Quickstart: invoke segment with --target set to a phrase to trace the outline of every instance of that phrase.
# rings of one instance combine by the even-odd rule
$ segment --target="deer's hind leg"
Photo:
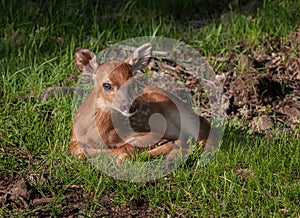
[[[148,151],[147,150],[147,154],[151,157],[155,157],[163,155],[167,156],[166,157],[167,162],[169,162],[181,157],[181,155],[186,155],[187,152],[188,154],[188,146],[185,144],[180,140],[176,140],[174,141],[170,141],[162,145]]]
[[[169,141],[162,145],[154,148],[148,151],[145,152],[149,155],[148,156],[152,158],[153,157],[161,156],[162,155],[166,155],[170,153],[175,145],[176,141]]]

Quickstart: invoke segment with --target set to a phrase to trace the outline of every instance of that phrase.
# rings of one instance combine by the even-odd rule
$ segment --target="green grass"
[[[147,1],[143,4],[139,1],[70,1],[30,1],[26,3],[2,0],[0,4],[0,87],[1,106],[0,113],[0,153],[5,155],[0,156],[0,176],[9,175],[21,176],[36,175],[31,184],[41,196],[52,195],[55,199],[52,203],[38,208],[47,209],[50,216],[60,216],[63,212],[62,201],[67,198],[66,192],[71,185],[80,185],[91,200],[84,202],[86,210],[78,213],[92,217],[103,204],[103,196],[108,196],[112,205],[123,205],[136,199],[142,198],[149,202],[152,211],[161,212],[163,217],[172,216],[185,216],[206,217],[210,215],[232,217],[300,216],[300,159],[299,128],[292,134],[283,133],[275,137],[261,136],[253,137],[231,121],[227,126],[221,147],[214,159],[204,167],[200,167],[198,161],[199,154],[192,155],[188,161],[169,176],[149,183],[133,183],[116,180],[104,175],[86,161],[79,161],[68,153],[71,132],[72,114],[71,110],[72,96],[56,97],[40,104],[39,99],[44,88],[52,86],[75,86],[77,73],[73,67],[75,47],[83,47],[98,52],[110,44],[133,37],[153,35],[166,37],[182,40],[200,50],[205,56],[220,55],[226,56],[232,51],[242,53],[238,45],[252,48],[265,45],[270,38],[284,36],[297,29],[300,22],[300,1],[265,1],[255,17],[251,19],[235,10],[226,19],[221,16],[226,12],[227,3],[222,4],[217,1],[174,1],[163,1],[162,6],[156,1]],[[13,216],[21,216],[32,215],[36,207],[24,211],[12,210],[0,202],[0,215]],[[194,27],[190,24],[189,19],[198,19],[204,22],[202,28]],[[237,174],[238,169],[249,169],[248,175]]]

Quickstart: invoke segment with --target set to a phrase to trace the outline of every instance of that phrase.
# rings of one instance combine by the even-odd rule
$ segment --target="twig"
[[[35,206],[43,204],[51,203],[54,199],[55,198],[42,198],[38,199],[34,199],[32,203],[33,203],[34,207]]]

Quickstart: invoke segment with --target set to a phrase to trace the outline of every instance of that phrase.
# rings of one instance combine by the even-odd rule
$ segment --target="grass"
[[[162,36],[182,40],[200,50],[204,56],[222,55],[226,57],[231,51],[242,53],[238,45],[252,48],[265,45],[270,38],[285,36],[298,27],[300,22],[299,10],[300,1],[264,1],[256,16],[252,18],[234,9],[227,19],[221,16],[229,10],[226,0],[223,4],[218,1],[174,1],[163,1],[162,6],[156,1],[147,1],[143,3],[133,0],[125,2],[117,1],[53,1],[49,2],[39,1],[20,2],[2,0],[0,4],[0,70],[1,74],[0,145],[0,176],[12,175],[19,177],[35,175],[31,180],[35,190],[42,196],[54,196],[54,202],[37,208],[32,207],[24,211],[8,208],[6,204],[0,203],[0,216],[25,216],[34,214],[34,210],[46,210],[49,216],[61,216],[68,205],[67,189],[72,185],[83,187],[84,194],[89,196],[89,200],[83,201],[86,210],[77,212],[87,217],[96,215],[99,209],[105,205],[104,198],[109,198],[110,205],[124,205],[135,200],[143,199],[150,204],[150,210],[164,217],[171,216],[207,217],[211,215],[233,217],[300,216],[300,159],[299,128],[291,135],[283,132],[277,137],[260,136],[254,137],[246,132],[232,121],[228,123],[222,143],[213,161],[200,168],[198,161],[199,154],[194,155],[182,166],[168,176],[149,183],[133,183],[115,180],[100,172],[87,162],[75,159],[68,152],[70,139],[72,116],[71,110],[72,96],[56,97],[40,104],[39,99],[44,88],[52,86],[75,86],[77,74],[73,66],[75,47],[84,47],[97,52],[109,45],[132,37],[150,35]],[[200,19],[203,24],[201,28],[192,26],[190,21]]]

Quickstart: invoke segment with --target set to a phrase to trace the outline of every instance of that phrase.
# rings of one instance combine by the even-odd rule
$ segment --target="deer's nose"
[[[137,104],[134,102],[131,103],[127,102],[125,103],[123,103],[120,108],[121,111],[127,113],[132,114],[130,113],[134,113],[137,109]]]
[[[131,104],[129,109],[129,113],[134,113],[137,109],[137,104],[134,100],[134,102],[131,103],[133,104]]]

